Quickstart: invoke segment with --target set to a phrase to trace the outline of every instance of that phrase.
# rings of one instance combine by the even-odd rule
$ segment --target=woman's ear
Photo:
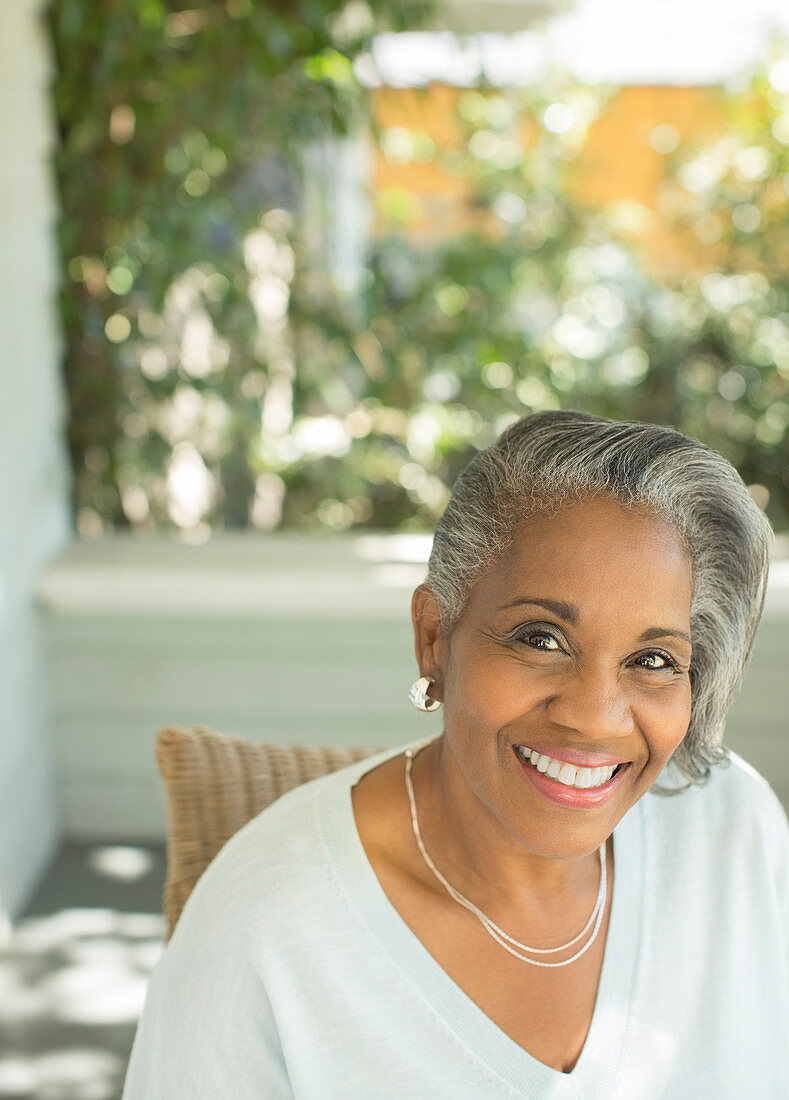
[[[438,603],[432,590],[425,583],[417,587],[413,594],[411,608],[414,631],[416,659],[421,676],[426,676],[434,682],[430,690],[431,698],[443,702],[443,681],[446,641],[442,626]]]

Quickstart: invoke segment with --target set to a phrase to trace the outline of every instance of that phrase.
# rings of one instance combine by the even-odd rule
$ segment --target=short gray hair
[[[436,528],[426,581],[437,599],[444,628],[449,631],[460,619],[473,583],[491,568],[510,543],[517,523],[527,515],[599,493],[611,494],[628,506],[646,506],[672,523],[686,542],[693,566],[691,691],[692,703],[689,728],[672,760],[689,783],[704,782],[712,766],[727,757],[721,745],[727,712],[739,692],[763,606],[773,531],[732,465],[718,453],[674,429],[647,423],[619,422],[575,411],[552,411],[525,416],[506,430],[496,442],[476,455],[459,476],[446,509]]]

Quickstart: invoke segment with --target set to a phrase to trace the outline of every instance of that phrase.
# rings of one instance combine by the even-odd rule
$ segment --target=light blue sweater
[[[615,877],[609,929],[594,1018],[581,1056],[571,1074],[561,1073],[537,1061],[492,1023],[435,962],[387,900],[367,859],[355,826],[349,791],[364,772],[400,750],[394,750],[298,788],[274,804],[232,838],[201,879],[153,976],[128,1071],[124,1100],[495,1100],[524,1097],[545,1100],[785,1100],[789,1097],[789,831],[783,810],[765,781],[735,756],[730,767],[716,768],[708,786],[670,797],[646,794],[614,830]]]

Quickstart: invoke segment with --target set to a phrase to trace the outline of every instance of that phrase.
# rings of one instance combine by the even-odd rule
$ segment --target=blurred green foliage
[[[584,208],[577,196],[577,165],[590,126],[605,107],[605,93],[557,79],[535,92],[467,91],[458,101],[465,139],[462,148],[426,152],[446,169],[468,180],[471,229],[419,247],[396,220],[410,216],[407,196],[381,194],[379,201],[391,225],[372,248],[361,319],[326,292],[324,312],[316,311],[315,275],[308,276],[306,293],[293,292],[302,343],[297,357],[303,386],[300,408],[304,417],[335,417],[353,439],[326,458],[318,479],[311,456],[282,462],[277,471],[286,484],[285,519],[296,524],[305,506],[336,527],[359,522],[416,527],[434,522],[447,500],[447,487],[473,452],[525,411],[573,406],[604,415],[672,424],[722,452],[737,466],[756,499],[780,530],[789,524],[789,97],[762,74],[733,91],[711,90],[721,110],[721,126],[682,149],[666,125],[656,128],[652,142],[667,159],[660,203],[673,238],[674,275],[655,267],[641,234],[655,219],[634,204],[620,203],[604,212]],[[424,133],[378,135],[399,160],[424,157],[429,140]],[[331,361],[347,388],[322,397],[320,380]],[[523,118],[536,122],[534,138],[523,147]],[[337,487],[327,503],[326,483]]]
[[[316,225],[316,200],[310,197],[310,150],[338,151],[325,136],[364,126],[370,106],[350,63],[381,19],[357,0],[333,17],[323,0],[296,9],[229,0],[179,12],[155,0],[114,4],[112,13],[76,0],[57,0],[50,11],[59,68],[56,98],[63,139],[58,163],[63,209],[64,311],[78,528],[86,537],[123,524],[142,532],[172,528],[200,537],[221,526],[421,529],[435,522],[461,464],[512,420],[532,409],[568,407],[677,425],[729,456],[778,527],[789,527],[789,99],[780,79],[761,74],[735,91],[719,91],[726,124],[686,149],[657,134],[667,169],[662,203],[686,258],[681,276],[652,271],[638,240],[639,211],[620,206],[601,214],[578,203],[574,176],[588,128],[605,104],[605,93],[556,78],[536,91],[468,90],[457,102],[464,138],[458,147],[437,150],[423,132],[383,131],[370,137],[399,162],[432,160],[468,182],[468,216],[463,229],[431,240],[408,229],[409,195],[379,194],[379,220],[352,294],[334,270],[326,237],[353,233],[351,224]],[[395,5],[403,27],[413,24],[420,10]],[[533,120],[533,137],[523,143],[523,118]]]
[[[59,232],[63,268],[61,308],[66,340],[65,370],[70,407],[69,442],[76,475],[75,504],[79,528],[86,536],[112,525],[189,527],[207,499],[211,522],[243,527],[255,492],[254,450],[260,435],[260,402],[270,364],[250,292],[263,259],[245,256],[245,241],[271,209],[276,226],[282,226],[282,208],[297,211],[301,203],[303,150],[312,143],[356,125],[367,113],[351,64],[376,30],[409,28],[421,20],[430,0],[352,0],[341,6],[330,0],[194,0],[187,8],[174,0],[50,0],[47,15],[56,69],[53,92],[59,136],[56,163],[61,209]],[[286,275],[293,249],[288,243],[281,256]]]

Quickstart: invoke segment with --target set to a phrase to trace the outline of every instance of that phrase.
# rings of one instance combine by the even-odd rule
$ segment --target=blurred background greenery
[[[606,185],[617,170],[604,151],[628,146],[628,134],[611,123],[623,101],[614,87],[587,86],[557,71],[527,87],[496,86],[482,77],[463,88],[392,89],[363,77],[373,31],[414,29],[428,12],[423,3],[352,2],[339,10],[327,0],[291,5],[234,0],[195,2],[187,11],[161,0],[119,0],[109,8],[82,0],[54,0],[47,13],[55,49],[62,295],[77,531],[86,539],[123,527],[142,535],[170,530],[198,543],[220,528],[422,530],[434,524],[458,469],[512,420],[530,410],[564,407],[676,425],[729,456],[777,528],[789,528],[789,64],[777,46],[763,70],[725,86],[693,89],[692,126],[671,122],[671,112],[641,111],[634,143],[651,157],[648,194],[617,194]],[[347,168],[361,149],[364,187],[346,194]]]

